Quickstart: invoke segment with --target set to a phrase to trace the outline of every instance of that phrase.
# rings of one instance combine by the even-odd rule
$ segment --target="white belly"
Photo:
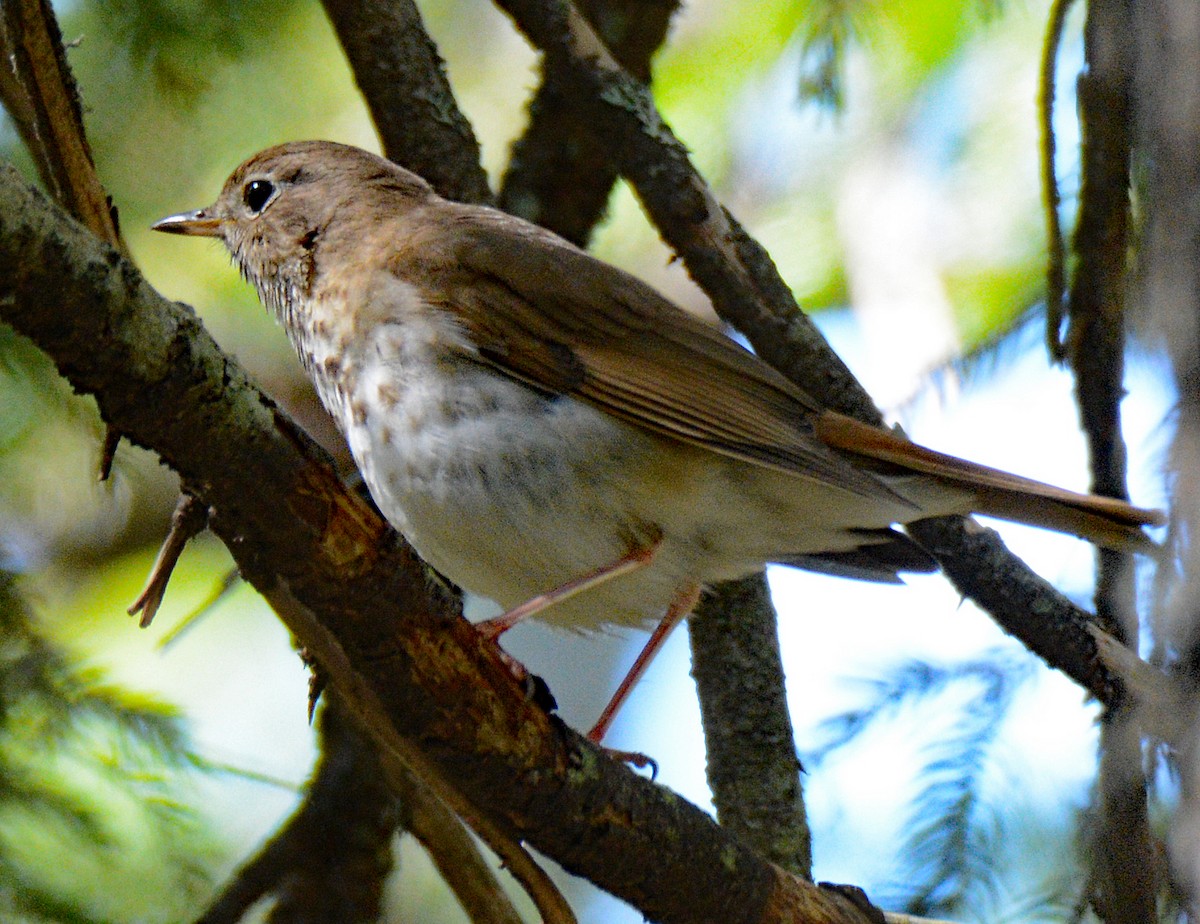
[[[449,380],[428,378],[408,385],[392,405],[379,399],[380,373],[363,375],[357,392],[366,412],[366,426],[350,430],[352,450],[380,510],[427,562],[465,589],[511,607],[654,541],[658,524],[647,520],[630,482],[655,468],[659,442],[569,397],[549,398],[467,362]],[[596,628],[606,623],[640,623],[658,618],[683,578],[677,553],[663,548],[653,570],[623,578],[615,593],[598,590],[544,612],[547,621],[582,629]]]
[[[323,399],[342,424],[356,460],[380,509],[425,560],[465,589],[511,608],[662,538],[652,564],[548,608],[539,618],[584,632],[607,624],[638,625],[658,621],[675,595],[686,587],[742,576],[789,555],[854,548],[861,540],[852,529],[883,527],[912,509],[895,509],[813,480],[730,459],[634,428],[574,398],[546,396],[467,358],[421,347],[411,330],[383,331],[336,386],[317,375]]]

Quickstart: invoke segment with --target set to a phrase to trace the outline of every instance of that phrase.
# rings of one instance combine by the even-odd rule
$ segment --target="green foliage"
[[[187,102],[212,85],[204,77],[205,69],[237,60],[264,34],[269,34],[295,3],[289,0],[124,0],[112,0],[94,6],[102,28],[108,33],[124,36],[123,49],[135,65],[149,67],[161,90]]]
[[[917,783],[903,828],[905,841],[897,847],[898,866],[890,884],[884,884],[874,893],[886,908],[903,908],[914,915],[995,920],[997,913],[1014,914],[1016,908],[1037,909],[1039,917],[1057,917],[1071,898],[1068,891],[1077,871],[1071,854],[1060,851],[1039,870],[1043,880],[1033,883],[1012,876],[1006,856],[1013,843],[1035,851],[1043,833],[1015,819],[1011,805],[995,794],[996,746],[1016,694],[1033,679],[1035,662],[1029,656],[999,649],[967,661],[942,666],[912,659],[895,665],[881,677],[860,681],[866,692],[864,704],[825,720],[821,727],[822,743],[804,756],[804,764],[815,773],[836,751],[851,746],[873,729],[907,715],[937,715],[937,720],[923,723]]]
[[[206,892],[215,848],[201,818],[186,804],[192,797],[185,778],[197,765],[178,715],[163,704],[108,684],[98,670],[81,667],[36,629],[9,573],[0,573],[0,918],[17,921],[165,921],[178,919]]]
[[[56,375],[48,358],[28,341],[18,336],[8,326],[0,325],[0,459],[17,449],[22,440],[29,436],[32,429],[44,421],[48,415],[62,415],[73,416],[79,412],[78,404],[69,400],[69,392],[64,383]]]
[[[860,25],[861,12],[857,0],[828,0],[828,2],[813,4],[801,44],[799,94],[802,101],[811,101],[840,112],[844,103],[846,57],[856,40]]]

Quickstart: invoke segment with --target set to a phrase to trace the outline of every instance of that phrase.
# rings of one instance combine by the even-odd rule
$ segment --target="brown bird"
[[[600,741],[620,704],[670,630],[691,612],[705,584],[752,574],[773,561],[876,580],[897,580],[897,571],[933,571],[933,559],[892,526],[927,517],[976,511],[1071,533],[1115,549],[1148,548],[1142,526],[1161,523],[1161,515],[1111,499],[1077,494],[948,456],[825,409],[764,362],[628,273],[599,261],[549,231],[495,209],[446,201],[418,176],[366,151],[327,142],[299,142],[266,149],[236,168],[213,205],[158,221],[155,230],[220,238],[260,297],[282,323],[322,400],[340,426],[380,510],[429,563],[465,589],[498,601],[508,612],[483,625],[492,637],[535,612],[551,624],[586,632],[608,624],[658,627],[589,736]]]

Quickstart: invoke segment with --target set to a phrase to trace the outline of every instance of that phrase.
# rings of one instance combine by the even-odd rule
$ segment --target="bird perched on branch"
[[[705,584],[752,574],[774,561],[877,580],[896,580],[897,572],[934,570],[934,561],[894,525],[943,514],[979,512],[1068,532],[1119,550],[1150,546],[1141,527],[1160,523],[1160,515],[1117,500],[1077,494],[948,456],[826,409],[758,358],[626,272],[599,261],[549,231],[494,209],[444,200],[420,177],[366,151],[327,142],[298,142],[267,149],[236,168],[212,206],[162,219],[156,230],[220,238],[263,301],[283,324],[322,401],[341,428],[377,505],[424,559],[463,588],[495,600],[508,610],[481,628],[494,637],[528,615],[576,630],[657,624],[651,639],[589,736],[599,743],[623,699],[670,630],[692,611]]]

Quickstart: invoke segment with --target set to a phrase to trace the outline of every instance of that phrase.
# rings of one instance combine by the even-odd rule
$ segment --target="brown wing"
[[[976,511],[1077,534],[1114,548],[1144,549],[1151,543],[1139,527],[1160,522],[1162,515],[1120,502],[1080,495],[925,449],[887,431],[824,410],[765,363],[695,317],[685,313],[635,277],[591,257],[548,232],[492,210],[455,205],[448,222],[438,224],[436,245],[418,247],[424,277],[436,280],[423,294],[431,300],[443,299],[470,332],[483,358],[505,373],[546,391],[576,395],[635,425],[748,462],[773,467],[856,493],[918,508],[892,491],[883,479],[898,475],[922,475],[971,497]]]
[[[764,363],[707,324],[678,308],[638,278],[597,260],[545,231],[492,211],[462,206],[449,229],[437,266],[425,265],[440,278],[427,295],[451,302],[486,359],[504,372],[550,392],[574,394],[637,426],[743,460],[781,469],[838,486],[856,493],[904,502],[879,479],[861,470],[827,448],[813,435],[813,421],[820,410],[810,398]]]

